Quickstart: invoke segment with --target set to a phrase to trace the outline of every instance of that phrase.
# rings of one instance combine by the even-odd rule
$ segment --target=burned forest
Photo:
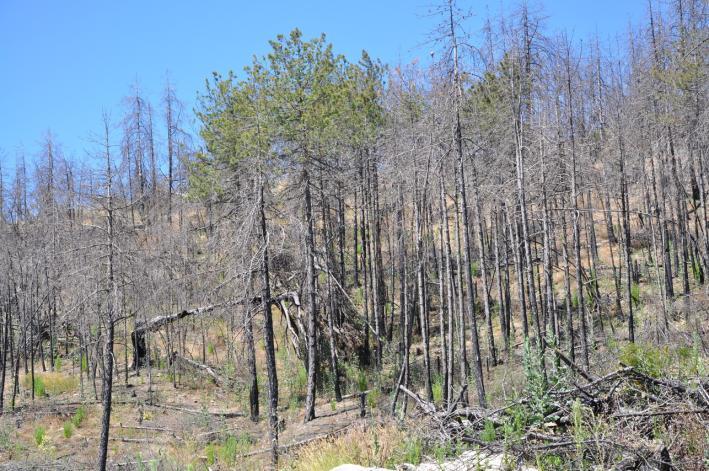
[[[522,2],[472,32],[467,11],[481,6],[450,0],[430,8],[437,25],[426,40],[426,60],[388,65],[368,53],[345,55],[329,37],[293,29],[255,46],[253,59],[229,72],[204,71],[201,90],[178,90],[168,79],[157,97],[131,86],[117,109],[97,113],[85,151],[72,156],[54,131],[38,137],[36,152],[0,154],[0,469],[206,469],[363,470],[367,469],[620,470],[703,470],[709,465],[709,91],[707,3],[701,0],[649,1],[644,17],[610,41],[554,31],[538,11]],[[180,97],[197,95],[193,107]]]

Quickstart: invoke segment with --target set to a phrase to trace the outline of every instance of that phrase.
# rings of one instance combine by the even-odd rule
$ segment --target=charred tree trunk
[[[278,384],[274,343],[274,336],[271,306],[271,296],[269,266],[269,241],[265,211],[264,190],[264,183],[262,179],[259,188],[259,205],[261,236],[263,246],[261,271],[262,277],[262,294],[261,298],[264,317],[264,343],[266,354],[266,362],[268,379],[269,421],[269,433],[271,444],[271,464],[273,469],[277,469],[278,459]]]
[[[316,303],[315,256],[314,223],[310,185],[310,177],[307,169],[304,169],[302,181],[304,186],[304,206],[306,222],[306,275],[308,295],[307,362],[307,384],[304,421],[307,423],[315,418],[315,410],[316,378],[318,365],[317,350],[317,319],[318,309]]]

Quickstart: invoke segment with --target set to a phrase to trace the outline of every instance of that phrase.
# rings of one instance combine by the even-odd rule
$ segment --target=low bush
[[[443,399],[443,378],[439,375],[435,377],[433,382],[432,387],[433,398],[434,402],[438,404],[442,403]]]
[[[373,388],[367,395],[367,405],[371,412],[377,407],[381,398],[381,390],[377,388]]]
[[[71,438],[73,431],[73,426],[71,422],[65,422],[63,425],[63,434],[66,439],[67,439]]]
[[[218,462],[228,467],[234,466],[237,462],[240,456],[248,452],[254,442],[253,438],[247,433],[242,433],[238,435],[229,435],[221,444],[217,443],[211,443],[206,446],[205,451],[207,465],[211,466]]]
[[[209,467],[215,464],[216,460],[216,446],[213,444],[209,444],[205,449],[206,460]]]
[[[238,456],[249,451],[253,443],[252,437],[248,433],[243,433],[238,435],[229,435],[220,448],[219,457],[222,462],[228,465],[234,465],[237,461]]]
[[[37,446],[41,446],[44,443],[45,439],[46,431],[44,427],[42,426],[37,426],[34,431],[34,434],[33,434],[35,442]]]
[[[632,283],[630,293],[631,298],[633,305],[637,307],[638,306],[640,305],[640,287],[638,283]]]
[[[74,427],[79,428],[84,420],[85,420],[87,414],[86,412],[86,408],[82,405],[77,409],[72,417],[71,422]]]
[[[484,428],[480,435],[480,440],[486,443],[495,441],[497,435],[496,432],[494,423],[490,420],[486,420],[485,423]]]
[[[46,394],[46,390],[45,386],[44,381],[41,376],[35,376],[34,381],[34,393],[35,397],[44,397]],[[30,377],[30,381],[31,383],[31,379]]]
[[[654,378],[658,378],[663,375],[663,371],[667,368],[670,360],[669,352],[667,348],[657,348],[652,346],[639,343],[631,343],[622,348],[619,355],[619,359],[622,363],[635,368],[642,373]]]

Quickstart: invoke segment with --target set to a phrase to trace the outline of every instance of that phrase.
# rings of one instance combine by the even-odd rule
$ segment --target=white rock
[[[470,470],[475,471],[506,471],[507,469],[503,454],[494,454],[473,450],[469,450],[456,457],[442,463],[424,463],[418,466],[407,464],[401,464],[396,467],[396,471],[466,471]],[[345,464],[332,469],[331,471],[391,471],[384,468],[372,468],[349,464]],[[537,471],[537,468],[524,466],[518,469],[521,471]]]
[[[385,468],[374,468],[366,467],[358,465],[350,464],[343,464],[331,469],[331,471],[393,471]]]

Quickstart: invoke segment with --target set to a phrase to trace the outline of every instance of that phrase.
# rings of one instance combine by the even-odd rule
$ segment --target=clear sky
[[[122,112],[121,100],[136,82],[156,105],[167,74],[190,111],[194,105],[196,94],[204,88],[204,80],[214,71],[239,71],[251,61],[252,55],[268,52],[268,39],[297,27],[309,38],[325,31],[336,50],[354,61],[363,48],[389,65],[427,57],[430,46],[422,45],[437,20],[426,15],[435,0],[302,0],[298,1],[270,0],[0,0],[0,156],[5,174],[14,167],[15,156],[22,149],[30,161],[39,151],[39,141],[47,130],[51,130],[69,158],[84,159],[92,147],[90,135],[99,129],[102,110],[107,110],[117,122]],[[566,29],[576,38],[589,38],[597,32],[602,39],[624,34],[629,23],[637,25],[645,18],[646,0],[547,0],[533,4],[546,16],[549,32]],[[511,10],[518,4],[510,0],[459,0],[460,6],[476,13],[466,29],[475,30],[488,11]]]

